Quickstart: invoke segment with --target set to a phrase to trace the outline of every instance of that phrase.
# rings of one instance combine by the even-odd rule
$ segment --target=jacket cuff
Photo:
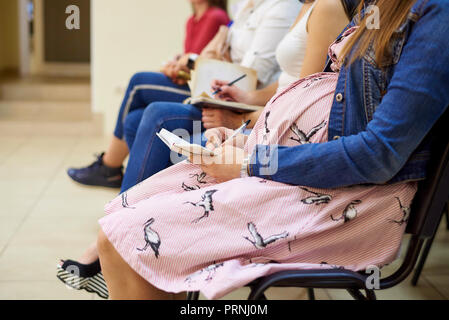
[[[263,145],[257,145],[254,149],[249,161],[248,168],[249,174],[250,176],[259,177],[268,180],[273,180],[273,176],[277,173],[278,169],[278,150],[277,146]]]

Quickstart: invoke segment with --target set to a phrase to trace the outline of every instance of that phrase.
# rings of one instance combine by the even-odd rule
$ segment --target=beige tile
[[[447,299],[449,299],[449,274],[433,275],[424,274],[421,276],[420,283],[423,281],[427,281],[430,284],[440,293]]]
[[[82,203],[82,199],[86,197],[87,198],[94,196],[96,196],[100,199],[107,199],[109,201],[116,197],[119,193],[120,189],[115,189],[99,187],[85,186],[75,182],[68,177],[65,170],[61,170],[46,190],[45,196],[60,197],[69,199],[68,197],[77,201],[78,204]]]
[[[43,218],[64,219],[67,217],[79,217],[79,219],[100,219],[104,214],[104,206],[116,195],[108,195],[96,194],[95,190],[92,190],[84,195],[69,193],[62,196],[56,196],[46,195],[39,200],[30,213],[30,218]]]
[[[10,241],[20,225],[24,219],[20,216],[15,216],[13,215],[9,216],[3,215],[5,216],[0,216],[0,256],[8,242]]]
[[[0,281],[0,300],[90,300],[94,299],[94,295],[84,291],[78,291],[67,287],[57,279],[53,281]]]
[[[63,122],[61,123],[84,121],[92,119],[91,106],[89,102],[79,102],[49,101],[36,102],[32,101],[22,101],[0,101],[0,118],[4,121],[32,121]]]
[[[0,210],[0,219],[13,219],[15,218],[20,219],[28,215],[32,211],[34,206],[37,202],[39,198],[39,195],[31,196],[24,196],[19,192],[10,196],[6,196],[3,194],[0,195],[0,204],[1,202]]]
[[[250,292],[249,288],[248,288],[244,287],[246,288],[241,288],[237,290],[236,290],[222,298],[221,300],[246,300]],[[200,298],[201,300],[205,300],[205,298],[201,293]]]
[[[449,275],[449,238],[447,230],[440,230],[433,244],[428,256],[423,270],[423,274],[431,276],[438,275]]]
[[[42,219],[38,218],[29,218],[22,226],[12,239],[9,245],[0,258],[0,281],[22,281],[26,280],[31,281],[37,280],[42,281],[52,281],[55,277],[56,265],[60,259],[76,259],[82,254],[85,248],[95,240],[99,229],[96,218],[63,217],[59,219],[51,218]]]
[[[7,159],[13,155],[16,151],[26,143],[28,139],[24,137],[0,137],[0,165]]]
[[[36,138],[32,138],[4,161],[0,167],[0,178],[11,180],[29,178],[35,178],[44,179],[53,177],[57,168],[61,165],[64,159],[79,139]]]
[[[2,198],[17,197],[17,196],[28,197],[35,197],[40,195],[48,184],[51,178],[45,179],[21,178],[17,178],[12,177],[8,178],[0,179],[0,193]]]

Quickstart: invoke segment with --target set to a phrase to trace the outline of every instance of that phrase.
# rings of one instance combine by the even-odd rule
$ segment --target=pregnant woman
[[[407,221],[407,212],[416,191],[416,181],[425,178],[428,153],[427,144],[422,144],[424,138],[449,104],[448,68],[449,58],[448,39],[449,25],[440,23],[449,19],[449,3],[433,0],[380,0],[376,2],[381,14],[381,29],[368,29],[366,16],[357,26],[352,25],[330,48],[330,63],[326,71],[297,81],[270,101],[244,145],[220,147],[218,151],[226,162],[199,165],[183,162],[155,175],[123,194],[106,206],[107,216],[100,220],[101,229],[98,245],[103,273],[112,299],[165,299],[182,298],[185,291],[200,291],[208,298],[219,298],[261,276],[288,269],[343,267],[352,270],[363,270],[371,265],[383,266],[396,259]],[[207,133],[211,140],[222,140],[224,129]],[[192,191],[184,191],[183,184],[198,187]],[[197,183],[197,176],[203,177],[201,184]]]

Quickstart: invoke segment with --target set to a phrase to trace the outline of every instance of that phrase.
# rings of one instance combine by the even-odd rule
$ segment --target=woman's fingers
[[[215,80],[213,80],[211,84],[212,87],[215,88],[214,91],[220,87],[227,85],[228,83],[227,81]]]
[[[220,146],[224,140],[226,128],[213,128],[215,129],[210,129],[206,131],[204,135],[207,140],[206,148],[211,149],[209,150],[214,150]]]
[[[213,151],[221,145],[221,139],[217,136],[215,135],[211,137],[208,140],[207,145],[206,143],[206,148],[212,151]]]

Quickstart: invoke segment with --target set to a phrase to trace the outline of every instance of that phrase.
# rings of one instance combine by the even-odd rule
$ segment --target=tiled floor
[[[83,187],[72,182],[66,175],[65,171],[68,166],[88,164],[92,159],[92,154],[105,148],[108,138],[85,132],[82,125],[77,128],[75,124],[69,133],[62,131],[64,126],[53,118],[51,122],[45,123],[21,119],[20,113],[11,118],[0,118],[0,191],[0,299],[99,299],[93,295],[68,289],[55,277],[55,266],[60,258],[77,258],[89,243],[95,239],[98,228],[97,221],[102,215],[103,205],[116,195],[116,191],[107,189]],[[418,287],[412,287],[409,280],[395,288],[378,293],[379,299],[449,299],[449,233],[442,225]],[[306,299],[306,292],[300,289],[276,289],[268,291],[268,298],[277,299]],[[346,292],[334,290],[318,290],[317,295],[318,299],[350,299]],[[244,299],[248,293],[248,289],[241,289],[226,297],[232,299]],[[60,121],[67,122],[68,118]]]

